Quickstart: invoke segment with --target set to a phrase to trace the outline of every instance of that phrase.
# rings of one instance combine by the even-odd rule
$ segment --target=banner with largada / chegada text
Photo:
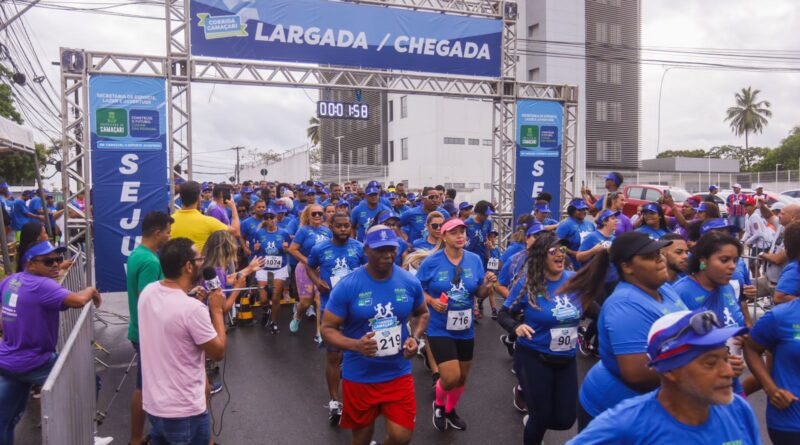
[[[152,210],[168,210],[168,199],[166,103],[166,79],[112,75],[92,75],[89,80],[89,93],[91,173],[91,200],[93,216],[96,286],[102,292],[126,291],[126,259],[141,240],[141,220]]]
[[[515,220],[522,214],[531,213],[537,194],[546,191],[553,195],[550,206],[554,218],[558,219],[562,177],[563,112],[563,105],[558,101],[535,100],[522,100],[517,102],[516,155],[515,176],[514,213]]]
[[[357,68],[371,68],[490,77],[499,77],[502,54],[502,21],[494,18],[444,14],[435,12],[324,0],[190,0],[192,55],[207,57],[324,64]]]

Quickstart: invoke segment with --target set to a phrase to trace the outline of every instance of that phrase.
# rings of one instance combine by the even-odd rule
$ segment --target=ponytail
[[[608,251],[605,249],[594,255],[589,264],[583,267],[556,292],[562,294],[573,294],[580,298],[584,305],[588,302],[598,300],[604,295],[605,291],[604,281],[610,267],[616,267],[610,263],[610,257]]]

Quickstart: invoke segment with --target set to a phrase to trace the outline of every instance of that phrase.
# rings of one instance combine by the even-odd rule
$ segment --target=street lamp
[[[342,182],[342,174],[341,167],[342,169],[341,158],[341,139],[345,138],[343,136],[336,136],[335,139],[337,139],[338,145],[338,154],[337,158],[338,164],[338,183],[341,184]]]

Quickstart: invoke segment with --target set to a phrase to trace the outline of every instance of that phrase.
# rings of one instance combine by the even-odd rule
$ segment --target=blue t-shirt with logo
[[[344,245],[336,245],[331,239],[318,244],[313,247],[308,258],[308,263],[309,267],[315,268],[319,267],[320,275],[320,279],[326,282],[332,289],[340,283],[343,278],[367,262],[366,257],[363,252],[363,243],[353,239],[348,239]],[[331,292],[321,292],[321,305],[320,310],[324,310]]]
[[[525,278],[518,281],[511,290],[504,304],[513,313],[523,312],[523,321],[535,331],[531,340],[524,337],[517,337],[516,344],[546,354],[574,357],[576,353],[577,339],[577,328],[582,316],[582,306],[579,298],[574,295],[559,294],[555,293],[574,273],[570,271],[564,271],[559,279],[555,281],[547,280],[546,287],[549,297],[539,295],[536,299],[539,309],[534,308],[529,302],[529,296],[525,287],[527,282]]]
[[[483,284],[484,276],[483,264],[480,258],[474,253],[464,250],[462,259],[458,265],[454,265],[446,255],[444,250],[439,250],[427,257],[420,265],[416,277],[421,283],[424,290],[433,298],[439,298],[444,291],[448,297],[448,305],[446,313],[440,313],[429,306],[430,320],[426,332],[428,336],[439,336],[460,339],[472,339],[474,335],[474,323],[472,319],[474,304],[474,297],[479,287]],[[457,267],[462,270],[460,280],[454,284]],[[446,329],[448,324],[452,325],[453,329]]]
[[[308,257],[313,247],[317,244],[331,239],[333,235],[330,229],[326,226],[322,226],[315,228],[312,226],[301,226],[297,231],[293,240],[293,242],[298,244],[300,247],[300,252],[304,256]]]
[[[798,378],[798,363],[800,363],[800,300],[796,299],[785,303],[777,305],[758,320],[750,331],[750,338],[758,344],[772,352],[774,358],[771,375],[776,385],[780,388],[786,389],[796,396],[800,396],[800,378]],[[766,409],[766,419],[768,427],[779,431],[800,432],[800,402],[796,401],[787,408],[780,411],[768,402]]]
[[[428,241],[427,237],[426,237],[415,240],[413,243],[412,250],[412,251],[422,249],[427,250],[431,250],[435,248],[436,246]]]
[[[690,276],[686,276],[674,283],[673,288],[678,294],[684,303],[691,311],[701,307],[713,311],[723,326],[729,327],[733,326],[746,327],[745,319],[738,302],[738,296],[731,285],[727,284],[712,291],[705,289],[694,279]],[[744,392],[740,381],[737,377],[734,381],[734,391],[740,394]]]
[[[400,223],[408,235],[408,241],[412,243],[417,240],[423,237],[423,231],[425,230],[428,213],[421,206],[410,209],[400,215]],[[440,207],[435,210],[443,214],[445,220],[449,219],[450,215],[447,211]]]
[[[252,216],[245,219],[240,222],[240,233],[243,239],[249,243],[248,245],[252,252],[253,245],[252,240],[255,234],[262,222],[262,221]]]
[[[630,444],[667,445],[681,444],[760,445],[761,439],[757,421],[751,408],[743,398],[735,394],[732,403],[725,405],[711,405],[708,418],[702,425],[696,426],[684,424],[673,417],[657,399],[659,389],[649,393],[626,400],[596,418],[580,434],[569,441],[568,445]]]
[[[556,233],[559,238],[569,241],[569,250],[578,251],[584,238],[596,230],[595,225],[591,222],[585,220],[578,222],[575,218],[569,217],[560,224],[556,230]],[[575,267],[579,267],[579,263],[572,257],[570,257]]]
[[[280,269],[288,264],[287,259],[287,253],[283,246],[284,242],[288,246],[291,242],[289,235],[284,230],[278,229],[273,232],[269,232],[264,226],[256,231],[253,237],[253,247],[256,241],[260,244],[260,249],[253,252],[255,256],[264,257],[269,257],[265,269],[272,270],[276,270]],[[280,257],[279,266],[277,259],[273,257]]]
[[[615,234],[607,237],[598,230],[596,230],[585,237],[581,243],[579,251],[586,251],[590,250],[599,244],[603,244],[607,247],[609,247],[615,238]],[[607,270],[604,281],[606,283],[613,283],[619,281],[619,277],[616,266],[610,265]],[[587,265],[591,260],[591,258],[588,262],[580,264],[582,266]]]
[[[642,225],[642,226],[636,229],[635,231],[640,233],[644,233],[648,235],[651,239],[656,240],[660,239],[660,238],[669,232],[660,228],[656,229],[646,225]]]
[[[660,302],[634,285],[623,281],[619,283],[603,305],[598,319],[599,351],[601,361],[592,367],[582,384],[579,396],[580,403],[589,415],[595,417],[621,401],[640,394],[623,382],[617,359],[617,355],[638,354],[646,354],[647,336],[651,326],[657,319],[666,314],[688,309],[670,285],[664,284],[658,290],[662,300]]]
[[[483,261],[485,267],[487,263],[486,247],[485,243],[491,230],[492,226],[491,221],[487,219],[482,223],[475,221],[474,217],[470,217],[464,222],[467,227],[466,236],[467,234],[467,242],[465,246],[465,249],[478,255]]]
[[[371,277],[363,266],[341,280],[332,291],[326,309],[332,314],[345,320],[342,326],[342,335],[352,339],[359,339],[371,331],[376,331],[375,339],[378,343],[379,350],[386,353],[398,350],[396,354],[377,357],[368,357],[354,351],[344,350],[342,369],[342,377],[347,380],[359,383],[382,383],[411,374],[411,362],[403,357],[403,344],[409,335],[406,323],[415,310],[424,304],[424,295],[419,282],[408,272],[394,265],[391,277],[382,281],[378,281]]]
[[[368,229],[377,222],[377,215],[382,211],[389,211],[389,208],[379,202],[374,209],[370,209],[365,201],[362,201],[359,205],[354,208],[351,213],[351,222],[355,227],[357,224],[357,239],[363,242],[366,230]]]

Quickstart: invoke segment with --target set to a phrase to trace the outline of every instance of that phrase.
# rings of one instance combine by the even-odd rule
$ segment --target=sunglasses
[[[438,199],[438,195],[428,195],[426,198],[426,199],[431,200],[436,200]]]
[[[312,212],[309,214],[313,217],[321,217],[325,214],[322,212]]]
[[[430,225],[432,229],[437,230],[439,230],[442,226],[444,224],[440,223],[431,223]]]
[[[560,254],[566,254],[567,250],[567,246],[556,246],[549,248],[547,251],[548,255],[552,256],[556,256]]]
[[[55,264],[59,264],[63,263],[64,259],[63,255],[58,257],[50,257],[42,259],[35,259],[31,261],[36,261],[41,263],[45,266],[49,267],[54,265]]]
[[[705,311],[692,315],[688,325],[682,328],[674,335],[665,340],[658,349],[658,353],[660,354],[666,346],[673,342],[691,330],[696,334],[700,336],[706,335],[716,328],[720,328],[722,327],[715,313],[711,311]]]
[[[264,218],[268,220],[275,219],[276,219],[277,216],[273,214],[266,214],[268,215],[264,215]]]
[[[200,256],[192,259],[193,262],[200,262],[204,261],[205,257],[204,256]]]

